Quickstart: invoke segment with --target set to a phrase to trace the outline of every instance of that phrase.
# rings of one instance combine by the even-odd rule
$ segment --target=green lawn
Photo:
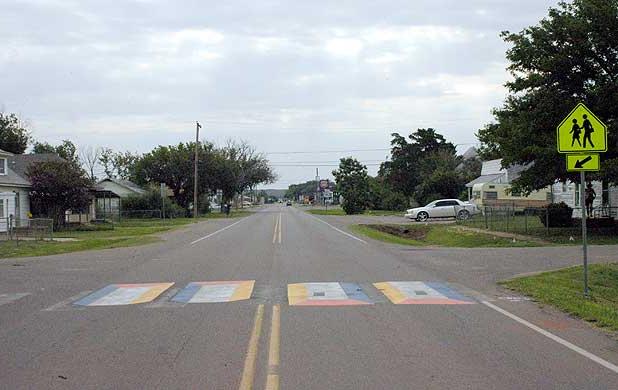
[[[579,266],[542,273],[537,275],[517,278],[501,282],[503,286],[529,296],[539,302],[554,306],[570,314],[574,315],[599,326],[618,331],[618,264],[597,264],[589,266],[589,281],[590,299],[583,297],[583,267]]]
[[[342,208],[329,208],[328,210],[322,209],[307,209],[306,211],[311,214],[320,215],[327,215],[342,216],[346,215]],[[366,210],[362,215],[383,216],[388,216],[393,215],[404,216],[404,211],[381,210]]]
[[[135,246],[161,241],[156,234],[188,225],[194,222],[194,218],[177,218],[175,219],[126,219],[113,224],[113,230],[111,225],[88,225],[84,228],[97,229],[84,231],[76,230],[67,230],[54,232],[54,238],[73,238],[79,241],[60,242],[38,241],[0,241],[0,258],[42,256],[88,250]],[[198,218],[198,221],[221,218],[226,218],[225,214],[213,213]],[[250,211],[232,211],[230,218],[243,217],[249,215]]]
[[[93,238],[70,242],[28,241],[4,241],[0,242],[0,258],[43,256],[73,252],[100,249],[104,249],[135,246],[147,244],[160,241],[158,237],[151,235],[143,235],[141,236],[127,237],[123,238],[99,239]]]
[[[479,247],[519,247],[538,246],[543,245],[537,242],[523,241],[518,240],[515,242],[509,238],[496,237],[488,234],[464,231],[453,226],[437,225],[396,225],[417,233],[419,237],[415,239],[403,237],[378,230],[370,225],[353,225],[350,230],[376,240],[403,245],[418,246],[434,246],[474,248]]]

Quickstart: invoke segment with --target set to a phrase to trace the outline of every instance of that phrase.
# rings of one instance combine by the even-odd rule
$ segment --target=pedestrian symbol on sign
[[[557,140],[558,152],[563,153],[592,152],[603,152],[607,151],[607,134],[606,127],[584,104],[579,103],[560,124],[557,129]]]

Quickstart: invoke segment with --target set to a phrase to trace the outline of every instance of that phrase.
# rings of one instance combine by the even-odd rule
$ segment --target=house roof
[[[124,180],[115,178],[107,178],[102,180],[97,183],[97,189],[102,188],[101,184],[106,181],[112,182],[116,184],[129,189],[130,190],[139,194],[142,194],[146,192],[145,190],[138,185],[128,180]]]
[[[2,151],[7,154],[7,162],[8,170],[7,175],[0,176],[0,184],[12,186],[27,187],[31,184],[28,178],[27,173],[28,168],[31,164],[50,161],[63,161],[62,158],[54,154],[17,154],[17,155]]]
[[[493,182],[499,179],[504,176],[504,173],[497,173],[499,174],[494,174],[482,175],[466,184],[466,187],[472,187],[474,184],[485,183]]]

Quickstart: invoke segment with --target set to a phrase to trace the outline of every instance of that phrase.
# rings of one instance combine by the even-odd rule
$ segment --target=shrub
[[[162,202],[161,196],[158,190],[154,189],[150,189],[143,194],[139,195],[132,195],[127,197],[122,200],[122,211],[128,215],[138,215],[130,212],[150,210],[161,210]],[[163,199],[166,217],[169,216],[174,217],[185,216],[186,212],[184,209],[168,198]]]
[[[569,227],[573,225],[572,217],[573,209],[563,202],[559,203],[554,203],[550,204],[543,210],[539,213],[539,217],[543,225],[547,227]]]

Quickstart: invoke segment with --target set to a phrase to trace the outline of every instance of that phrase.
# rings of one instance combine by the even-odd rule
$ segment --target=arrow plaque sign
[[[599,154],[593,153],[589,153],[587,154],[570,154],[566,155],[567,171],[575,172],[592,171],[600,171],[600,159]]]

